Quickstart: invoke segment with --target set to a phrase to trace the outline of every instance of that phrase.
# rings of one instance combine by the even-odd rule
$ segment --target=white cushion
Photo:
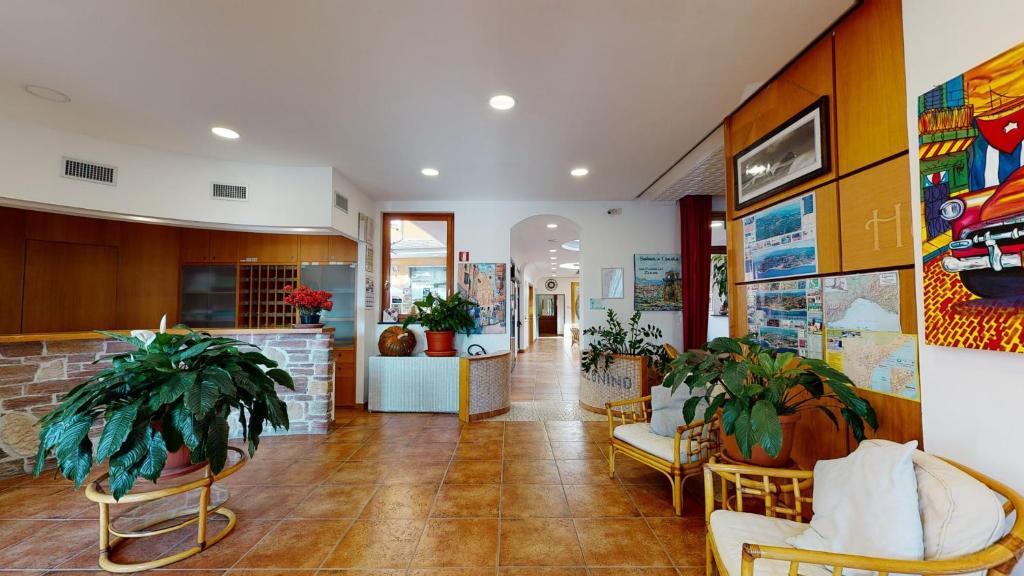
[[[710,530],[722,564],[719,568],[729,576],[739,576],[741,571],[742,553],[742,545],[746,543],[787,548],[792,548],[786,540],[795,537],[807,529],[807,525],[780,518],[772,518],[754,514],[722,510],[715,510],[710,517]],[[788,574],[788,562],[761,559],[754,561],[755,576],[783,576]],[[820,568],[801,565],[798,571],[802,574],[821,574]]]
[[[643,451],[654,455],[670,462],[674,461],[673,455],[674,445],[674,434],[671,438],[653,433],[648,422],[620,425],[614,428],[614,437],[627,443]],[[680,445],[680,462],[686,462],[685,437]],[[690,461],[695,462],[701,458],[697,453]]]
[[[650,428],[653,433],[663,436],[673,437],[678,426],[686,424],[682,411],[683,405],[689,397],[687,387],[681,385],[673,395],[671,388],[658,385],[651,388],[651,405],[652,411],[650,423]]]
[[[846,458],[818,461],[814,469],[814,513],[809,529],[799,536],[789,539],[789,543],[798,548],[895,559],[922,560],[924,552],[922,521],[918,505],[917,482],[912,458],[917,442],[904,444],[888,443],[863,443]],[[865,573],[863,571],[847,570],[847,574]]]
[[[982,483],[956,467],[936,457],[918,450],[913,452],[912,456],[917,480],[919,509],[922,520],[925,559],[944,559],[974,553],[987,547],[1005,534],[1005,515],[997,494]],[[864,444],[893,444],[883,440],[866,440]]]

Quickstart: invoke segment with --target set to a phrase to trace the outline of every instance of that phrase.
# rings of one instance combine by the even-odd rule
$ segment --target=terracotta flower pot
[[[774,458],[768,455],[758,443],[752,449],[750,459],[744,458],[734,435],[725,435],[724,428],[720,428],[721,440],[726,457],[734,461],[746,463],[757,466],[776,468],[785,467],[791,463],[791,454],[793,446],[795,427],[800,418],[799,414],[779,416],[782,432],[782,445],[778,455]]]
[[[159,478],[172,478],[188,474],[199,470],[205,467],[208,463],[206,460],[192,464],[190,451],[187,446],[183,445],[180,449],[174,452],[169,452],[163,469]],[[156,431],[160,431],[162,427],[161,420],[153,420],[151,424],[152,428]]]
[[[427,342],[427,349],[425,353],[429,356],[436,357],[449,357],[456,356],[457,352],[454,347],[454,332],[450,331],[425,331]]]

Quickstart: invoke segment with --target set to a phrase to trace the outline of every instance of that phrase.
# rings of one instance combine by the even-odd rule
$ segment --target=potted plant
[[[299,311],[300,325],[305,326],[323,326],[320,322],[320,312],[324,310],[329,311],[333,309],[332,294],[327,291],[315,290],[301,284],[293,288],[290,284],[284,287],[285,296],[283,300],[287,304],[297,307]]]
[[[474,320],[470,310],[477,304],[456,293],[445,299],[428,292],[423,299],[414,302],[415,313],[404,320],[403,327],[407,328],[411,324],[415,323],[424,326],[427,342],[426,355],[431,356],[455,356],[457,352],[454,346],[454,336],[458,331],[469,335],[474,327]]]
[[[194,331],[183,325],[184,333],[165,333],[162,321],[160,333],[133,331],[130,336],[100,330],[105,336],[134,345],[137,349],[110,357],[112,364],[67,393],[60,405],[41,419],[40,441],[34,474],[40,475],[48,455],[53,454],[62,475],[80,488],[94,465],[108,460],[110,490],[117,500],[130,490],[139,476],[155,482],[160,478],[180,475],[209,465],[215,475],[226,466],[228,446],[228,413],[236,410],[243,440],[247,442],[250,456],[257,450],[264,425],[287,429],[289,424],[286,406],[275,391],[276,384],[294,390],[292,377],[249,343]],[[101,416],[104,423],[94,451],[89,431]]]
[[[596,326],[585,329],[582,334],[596,337],[589,342],[588,349],[582,353],[582,370],[588,374],[607,370],[614,361],[616,355],[644,357],[650,370],[648,381],[659,382],[669,360],[667,352],[659,342],[663,336],[662,331],[654,325],[639,326],[641,314],[638,310],[631,315],[628,326],[623,326],[614,310],[608,309],[606,318],[607,326]]]
[[[720,315],[727,315],[728,311],[728,274],[727,257],[723,254],[712,254],[712,281],[717,294],[721,302],[720,309],[716,312]]]
[[[878,427],[877,417],[869,402],[856,394],[850,378],[821,360],[805,358],[791,352],[764,347],[748,337],[738,339],[720,336],[698,350],[688,351],[672,361],[663,384],[674,392],[684,384],[692,394],[683,405],[684,418],[688,424],[698,417],[708,420],[720,412],[722,420],[722,438],[727,456],[756,465],[774,467],[788,464],[793,444],[793,430],[801,414],[808,410],[820,410],[838,428],[837,409],[858,440],[865,439],[865,423],[874,429]],[[698,416],[697,411],[702,404],[703,412]]]

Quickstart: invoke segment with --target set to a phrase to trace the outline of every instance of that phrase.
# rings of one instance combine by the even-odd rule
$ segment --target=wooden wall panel
[[[316,235],[308,235],[299,237],[299,258],[301,262],[326,262],[330,260],[329,255],[329,236]]]
[[[21,325],[23,294],[25,244],[25,230],[24,211],[10,208],[0,207],[0,334],[13,334],[21,332]]]
[[[27,333],[77,331],[115,328],[116,312],[118,249],[112,246],[29,240],[26,244],[25,283],[23,318],[23,331]]]
[[[236,263],[239,259],[239,253],[240,233],[235,231],[209,230],[209,261],[216,263]]]
[[[916,296],[915,273],[914,269],[902,269],[898,271],[899,275],[899,280],[900,300],[899,309],[901,325],[901,331],[906,334],[917,334],[918,323],[917,322],[917,309]]]
[[[120,222],[116,221],[32,211],[25,211],[26,227],[26,235],[28,239],[55,242],[61,242],[110,246],[118,246],[120,242]]]
[[[187,263],[203,263],[207,261],[209,257],[210,239],[210,231],[203,229],[186,229],[180,236],[180,257],[182,262]]]
[[[178,237],[195,230],[183,230],[172,227],[132,223],[121,223],[122,240],[118,256],[116,329],[152,328],[157,326],[162,315],[167,314],[169,327],[179,322],[180,267],[179,263],[181,242]]]
[[[818,268],[819,274],[827,274],[841,271],[840,232],[840,204],[836,183],[830,183],[815,191],[817,212],[816,229],[818,256]]]
[[[248,261],[260,263],[297,263],[299,252],[299,236],[295,235],[279,234],[243,233],[240,240],[239,259],[243,261]]]
[[[844,174],[906,150],[908,143],[902,25],[901,0],[865,0],[862,5],[839,24],[835,31],[835,66],[837,121],[840,128],[837,133],[839,173]]]
[[[868,437],[885,439],[902,443],[914,440],[919,441],[919,448],[924,449],[922,423],[921,404],[911,400],[867,390],[857,390],[859,395],[869,401],[876,412],[880,427],[872,432],[869,428],[866,432]],[[851,449],[857,446],[851,435],[850,440]]]
[[[358,247],[356,242],[343,236],[329,236],[329,243],[330,261],[335,262],[357,262],[358,258]]]
[[[850,271],[899,266],[914,266],[914,252],[909,190],[909,162],[907,156],[902,156],[840,180],[839,189],[842,237],[842,270]]]
[[[832,169],[829,173],[808,181],[784,192],[738,211],[734,207],[734,193],[731,178],[727,179],[727,201],[730,218],[752,212],[783,199],[817,187],[835,177],[835,98],[833,92],[833,51],[832,36],[823,38],[732,115],[726,125],[726,155],[727,171],[731,171],[734,155],[777,127],[823,96],[829,96],[830,165]]]

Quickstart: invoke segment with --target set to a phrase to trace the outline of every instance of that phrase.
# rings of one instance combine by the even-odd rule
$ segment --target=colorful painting
[[[815,196],[812,192],[759,211],[743,218],[743,238],[745,281],[753,281],[815,274],[817,270],[817,252]]]
[[[747,301],[748,329],[750,334],[764,346],[795,352],[810,358],[823,359],[822,304],[821,278],[812,279],[781,281],[747,285]]]
[[[1024,352],[1024,268],[1021,261],[1024,248],[1024,173],[1021,150],[1024,138],[1024,42],[930,90],[918,97],[920,204],[922,217],[924,337],[927,344],[1003,351]]]
[[[634,259],[634,310],[641,311],[682,311],[682,305],[681,260],[679,254],[635,254]]]
[[[506,287],[506,263],[464,263],[459,265],[457,284],[459,294],[468,299],[475,301],[478,305],[470,312],[474,317],[474,326],[473,333],[482,334],[504,334],[506,330],[506,314],[507,308]]]

